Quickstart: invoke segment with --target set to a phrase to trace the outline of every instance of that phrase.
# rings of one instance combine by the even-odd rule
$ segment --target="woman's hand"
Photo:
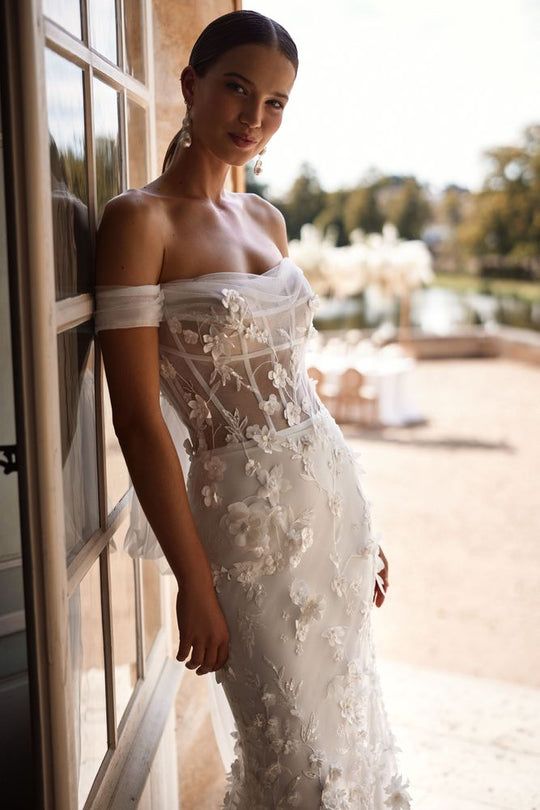
[[[376,574],[376,578],[374,592],[374,601],[377,607],[382,606],[388,586],[388,562],[381,546],[379,546],[378,555],[384,563],[384,567]]]
[[[196,674],[200,675],[220,669],[226,663],[229,653],[229,633],[226,621],[218,601],[213,584],[188,583],[184,580],[177,594],[176,609],[180,640],[177,660],[182,661],[187,657],[191,648],[193,649],[190,660],[185,663],[188,669],[197,669]]]

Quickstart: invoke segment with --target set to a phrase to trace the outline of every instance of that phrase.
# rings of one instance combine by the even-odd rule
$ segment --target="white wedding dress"
[[[224,690],[236,723],[234,757],[222,810],[267,810],[291,807],[307,810],[408,810],[411,798],[398,768],[397,747],[384,706],[372,641],[371,614],[376,577],[383,566],[360,476],[364,472],[332,416],[319,399],[305,366],[306,343],[315,331],[312,322],[318,300],[301,269],[288,256],[261,275],[224,271],[153,285],[96,286],[96,330],[144,325],[159,326],[160,384],[172,433],[171,412],[186,426],[189,437],[184,444],[189,457],[186,485],[197,528],[212,568],[215,588],[231,634],[227,665],[211,675]],[[164,556],[140,509],[133,516],[124,546],[133,554]]]

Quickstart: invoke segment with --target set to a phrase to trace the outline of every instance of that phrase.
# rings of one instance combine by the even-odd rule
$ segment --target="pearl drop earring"
[[[178,141],[178,146],[183,147],[187,147],[191,146],[192,140],[191,124],[192,122],[190,110],[189,106],[185,115],[182,121],[182,125],[179,136]]]
[[[266,151],[266,145],[260,152],[254,167],[254,174],[258,176],[262,171],[262,161],[261,157]]]

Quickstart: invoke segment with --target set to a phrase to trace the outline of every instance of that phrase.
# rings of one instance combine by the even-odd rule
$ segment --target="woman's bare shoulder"
[[[244,192],[243,195],[245,207],[258,221],[281,251],[283,255],[288,255],[286,219],[279,208],[268,200],[253,192]]]
[[[158,282],[163,258],[163,214],[161,205],[158,199],[140,189],[129,189],[107,200],[98,227],[96,245],[96,284],[154,284]]]

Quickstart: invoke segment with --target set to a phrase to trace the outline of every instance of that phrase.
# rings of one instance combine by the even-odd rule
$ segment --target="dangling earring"
[[[182,125],[179,136],[178,141],[178,146],[183,147],[187,147],[191,146],[192,140],[191,124],[192,122],[190,108],[189,106],[185,115],[182,121]]]
[[[258,176],[262,171],[262,161],[261,157],[266,151],[266,145],[260,152],[254,167],[254,174]]]

